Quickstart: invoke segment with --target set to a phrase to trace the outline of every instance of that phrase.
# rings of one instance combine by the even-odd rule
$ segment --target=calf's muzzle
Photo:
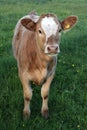
[[[57,54],[59,51],[59,46],[57,45],[47,45],[45,51],[46,53],[51,54]]]

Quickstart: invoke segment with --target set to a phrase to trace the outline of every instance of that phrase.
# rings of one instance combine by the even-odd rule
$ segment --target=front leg
[[[26,72],[24,73],[19,73],[20,79],[22,83],[23,87],[24,99],[24,106],[23,115],[25,119],[29,118],[30,116],[31,111],[30,110],[30,102],[32,98],[32,90],[29,82],[28,75]]]
[[[49,93],[50,85],[53,79],[54,75],[54,73],[49,77],[48,77],[47,81],[44,83],[41,89],[42,102],[42,106],[41,110],[42,116],[46,118],[46,120],[49,116],[48,105],[48,97]]]

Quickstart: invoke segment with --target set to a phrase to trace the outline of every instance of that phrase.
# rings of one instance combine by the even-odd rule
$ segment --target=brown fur
[[[61,22],[62,28],[65,30],[67,30],[66,26],[69,25],[69,29],[73,27],[77,21],[79,19],[75,16],[72,16],[67,18]]]
[[[57,43],[58,39],[58,38],[57,34],[56,36],[53,35],[49,37],[47,41],[48,44],[53,45],[55,43]]]
[[[43,84],[47,82],[48,86],[48,89],[50,84],[52,79],[48,80],[50,76],[55,71],[54,67],[56,64],[56,58],[54,57],[49,57],[48,55],[44,54],[44,47],[43,43],[45,43],[45,37],[46,39],[44,32],[44,37],[40,38],[38,32],[38,28],[41,28],[40,23],[38,22],[36,27],[36,31],[28,31],[30,30],[26,29],[22,26],[20,21],[19,21],[16,27],[15,33],[13,39],[13,49],[15,57],[17,60],[19,70],[19,74],[21,81],[23,85],[24,95],[24,105],[25,103],[24,110],[24,115],[31,115],[29,114],[30,112],[29,103],[32,96],[30,86],[28,90],[27,86],[28,81],[32,81],[36,84],[38,85]],[[46,98],[48,94],[48,92],[49,88],[47,91],[45,95],[43,95],[44,91],[44,89],[42,91],[42,97],[45,101],[46,103],[48,99]],[[22,19],[22,24],[28,28],[28,26],[27,21],[23,20]],[[43,112],[48,110],[48,106],[46,110],[45,110],[44,109],[44,105],[42,108],[42,115],[45,113]],[[38,41],[38,46],[37,44]],[[34,29],[35,30],[35,26]],[[45,87],[41,87],[43,88]],[[30,94],[31,96],[29,96]],[[24,22],[26,23],[23,23]]]
[[[56,64],[57,62],[57,57],[55,56],[48,56],[50,55],[44,53],[45,48],[44,45],[47,44],[52,45],[52,46],[58,43],[59,41],[59,34],[56,33],[55,37],[54,35],[50,36],[47,40],[47,43],[45,43],[46,41],[46,36],[41,26],[41,20],[45,17],[53,17],[55,22],[59,25],[58,32],[60,29],[62,24],[62,28],[64,28],[65,24],[67,21],[71,23],[70,24],[72,27],[75,22],[75,17],[71,18],[70,17],[61,23],[58,21],[56,16],[52,14],[44,14],[40,16],[42,17],[36,16],[36,12],[32,12],[28,15],[30,15],[30,17],[25,17],[19,20],[19,21],[16,26],[12,44],[13,48],[14,55],[17,61],[20,79],[22,83],[23,87],[24,97],[24,111],[23,109],[24,116],[29,117],[30,115],[30,100],[32,99],[32,95],[31,82],[29,81],[32,81],[38,85],[40,85],[42,84],[41,92],[42,102],[43,100],[41,111],[43,117],[47,118],[49,114],[48,111],[48,97],[49,93],[50,85],[54,77]],[[52,52],[58,53],[56,51],[52,50]],[[37,20],[37,22],[36,22],[32,20]],[[58,50],[58,47],[57,48]]]

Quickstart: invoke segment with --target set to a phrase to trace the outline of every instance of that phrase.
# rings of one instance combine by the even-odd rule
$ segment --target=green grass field
[[[87,130],[87,0],[0,0],[0,130]],[[50,117],[47,121],[41,117],[40,108],[41,110],[41,104],[40,87],[33,86],[33,98],[31,102],[31,109],[32,111],[30,119],[24,122],[22,117],[23,103],[23,95],[22,86],[20,81],[18,75],[17,65],[12,53],[12,47],[11,43],[15,25],[19,18],[25,15],[30,11],[35,9],[40,16],[40,14],[49,12],[54,13],[62,20],[70,15],[77,15],[79,20],[76,26],[69,32],[63,33],[60,46],[61,52],[58,57],[58,61],[55,78],[52,83],[50,92],[49,101],[49,107]]]

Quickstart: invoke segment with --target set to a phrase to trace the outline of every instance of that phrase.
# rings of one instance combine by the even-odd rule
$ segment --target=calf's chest
[[[37,85],[40,85],[44,83],[47,79],[55,70],[55,65],[56,67],[55,60],[54,60],[49,64],[48,64],[46,68],[37,69],[31,72],[29,72],[29,79],[34,83]]]

